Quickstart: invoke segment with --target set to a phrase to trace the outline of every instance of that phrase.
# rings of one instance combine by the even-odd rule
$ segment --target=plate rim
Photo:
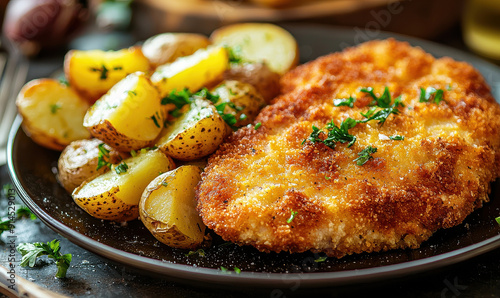
[[[182,282],[198,281],[223,286],[232,286],[236,285],[249,286],[257,286],[266,288],[289,287],[289,282],[300,282],[300,286],[305,288],[318,287],[327,287],[364,282],[368,282],[412,275],[433,269],[446,267],[472,258],[500,247],[500,234],[471,245],[444,253],[421,259],[377,267],[350,270],[327,272],[296,273],[242,272],[238,275],[224,273],[217,269],[199,267],[168,262],[123,251],[95,240],[63,224],[41,209],[29,196],[16,173],[16,157],[13,151],[15,145],[22,130],[21,125],[22,117],[18,114],[9,133],[7,148],[7,160],[8,172],[20,198],[37,216],[41,221],[53,230],[77,245],[91,252],[120,264],[138,269],[145,274],[156,274]],[[472,54],[430,41],[381,31],[378,37],[382,38],[393,37],[399,40],[408,41],[414,46],[420,46],[429,52],[425,47],[432,47],[448,53],[452,57],[457,55],[466,57],[468,62],[475,67],[479,64],[498,73],[500,79],[500,68]],[[284,28],[299,28],[303,30],[308,30],[312,28],[331,31],[339,31],[345,34],[353,31],[352,27],[348,28],[320,25],[289,25]]]

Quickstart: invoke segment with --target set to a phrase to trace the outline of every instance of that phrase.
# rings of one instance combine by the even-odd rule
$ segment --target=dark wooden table
[[[291,288],[285,288],[277,291],[257,289],[243,291],[233,288],[218,288],[213,289],[201,288],[195,284],[184,284],[174,283],[168,280],[145,275],[119,264],[115,264],[84,249],[77,246],[51,230],[38,220],[21,219],[16,222],[15,234],[17,243],[30,242],[45,242],[57,239],[61,240],[62,253],[70,253],[74,256],[66,279],[54,279],[56,267],[49,261],[41,261],[35,269],[16,267],[16,274],[52,291],[73,297],[245,297],[255,296],[266,297],[281,297],[321,295],[323,297],[375,296],[386,297],[500,297],[500,250],[493,251],[461,263],[434,271],[408,277],[376,283],[317,290],[307,290]],[[29,78],[46,76],[61,66],[62,60],[59,54],[33,61],[30,71]],[[459,27],[457,27],[435,41],[467,51],[461,40]],[[7,243],[7,234],[0,236],[0,265],[8,266],[9,247]],[[0,166],[0,186],[11,184],[6,166]],[[7,213],[7,199],[3,192],[0,201],[0,214]],[[16,198],[17,203],[21,203],[20,199]],[[17,265],[20,259],[18,254]]]

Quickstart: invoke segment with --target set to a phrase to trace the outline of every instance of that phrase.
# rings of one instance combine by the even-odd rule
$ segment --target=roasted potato
[[[174,90],[180,91],[186,88],[193,92],[198,90],[203,87],[211,84],[215,81],[220,81],[224,72],[228,66],[228,60],[227,51],[222,47],[211,47],[199,50],[190,56],[182,57],[172,63],[163,65],[158,67],[151,77],[151,81],[160,91],[161,97],[164,97]]]
[[[241,127],[250,123],[253,121],[261,109],[266,103],[262,97],[253,86],[247,83],[231,80],[227,81],[224,81],[212,91],[212,93],[219,96],[219,101],[215,103],[216,107],[223,111],[223,114],[228,114],[234,117],[232,125],[235,127]]]
[[[255,87],[258,93],[261,94],[266,103],[270,103],[280,92],[280,76],[278,73],[271,71],[267,65],[262,63],[241,63],[237,64],[232,64],[228,70],[224,73],[223,80],[235,80],[250,84]]]
[[[54,79],[38,79],[29,82],[22,88],[16,100],[16,104],[19,112],[23,118],[22,126],[27,135],[39,145],[52,149],[61,151],[73,141],[77,140],[90,138],[90,134],[87,129],[83,126],[83,119],[86,112],[90,105],[78,95],[74,90]]]
[[[230,48],[234,54],[240,58],[245,62],[257,62],[267,64],[272,71],[282,75],[297,65],[299,59],[297,42],[289,32],[278,26],[267,23],[240,23],[223,27],[216,30],[211,34],[210,38],[215,45],[223,45]]]
[[[137,72],[129,75],[114,86],[89,109],[85,116],[83,124],[89,129],[92,135],[119,150],[124,151],[136,150],[148,146],[158,135],[163,127],[163,115],[162,111],[161,100],[157,91],[144,73]]]
[[[151,69],[148,59],[142,53],[140,47],[132,47],[116,51],[112,51],[92,50],[88,51],[72,50],[66,54],[64,62],[64,69],[65,75],[72,87],[79,92],[82,96],[92,104],[118,82],[130,74],[139,71],[145,72]]]
[[[132,220],[139,217],[138,205],[142,194],[149,183],[160,174],[172,170],[175,166],[173,162],[168,156],[157,150],[143,152],[139,151],[136,155],[126,159],[109,171],[92,179],[88,180],[74,190],[72,196],[77,205],[96,218],[119,222]]]
[[[212,104],[205,100],[197,99],[189,105],[189,110],[183,114],[163,130],[156,142],[155,142],[161,151],[174,158],[182,160],[194,160],[205,156],[215,151],[231,130],[230,129]]]
[[[130,157],[128,153],[118,151],[107,145],[100,140],[96,139],[85,139],[75,141],[69,144],[62,152],[58,160],[58,179],[62,186],[70,193],[87,179],[104,173],[110,169],[106,166],[99,167],[99,157],[105,164],[116,164],[121,162],[121,160]],[[104,151],[100,155],[100,150]],[[102,150],[98,147],[101,146]]]
[[[154,179],[147,187],[142,195],[139,205],[140,218],[144,224],[156,239],[165,244],[172,247],[187,249],[192,249],[198,247],[204,239],[205,227],[196,209],[195,187],[201,179],[201,170],[198,166],[187,165],[179,167],[172,171],[163,174]]]
[[[178,58],[190,55],[200,49],[207,48],[210,44],[210,40],[203,35],[190,33],[164,33],[152,37],[146,40],[142,46],[142,52],[149,60],[151,65],[155,67],[166,63],[170,63],[174,61]]]

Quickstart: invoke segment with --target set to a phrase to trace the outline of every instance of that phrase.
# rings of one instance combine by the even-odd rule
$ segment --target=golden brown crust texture
[[[422,50],[406,43],[390,40],[366,42],[360,46],[319,58],[288,73],[282,79],[282,94],[260,113],[255,123],[261,122],[261,128],[246,127],[236,132],[210,159],[197,190],[198,209],[206,225],[227,240],[254,246],[262,251],[322,251],[331,256],[341,257],[348,254],[418,246],[438,229],[456,226],[469,214],[488,200],[489,184],[499,176],[500,146],[500,109],[482,76],[469,64],[446,58],[436,59]],[[334,150],[321,143],[302,142],[311,134],[313,125],[323,127],[332,120],[337,126],[348,117],[358,120],[364,119],[360,112],[367,112],[373,99],[359,88],[372,86],[376,94],[381,95],[387,85],[393,99],[400,95],[405,107],[398,107],[399,114],[389,116],[382,126],[376,120],[358,124],[348,132],[358,138],[352,148],[338,142]],[[444,91],[442,103],[420,102],[420,89],[430,87]],[[366,146],[377,147],[377,152],[361,167],[353,161]],[[334,105],[334,99],[350,97],[357,97],[353,107]],[[404,136],[403,142],[389,139],[396,135]]]

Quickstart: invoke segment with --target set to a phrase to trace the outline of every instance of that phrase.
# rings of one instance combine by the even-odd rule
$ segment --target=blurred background
[[[165,32],[193,32],[209,34],[218,27],[232,23],[253,21],[279,23],[310,23],[353,27],[365,35],[366,39],[370,38],[370,34],[379,31],[388,31],[438,41],[444,40],[458,47],[465,47],[489,59],[500,60],[500,1],[496,0],[297,0],[9,0],[0,0],[0,15],[3,19],[3,40],[7,39],[15,42],[26,55],[35,56],[44,51],[56,49],[78,48],[83,49],[96,48],[115,49],[147,38],[155,34]]]

